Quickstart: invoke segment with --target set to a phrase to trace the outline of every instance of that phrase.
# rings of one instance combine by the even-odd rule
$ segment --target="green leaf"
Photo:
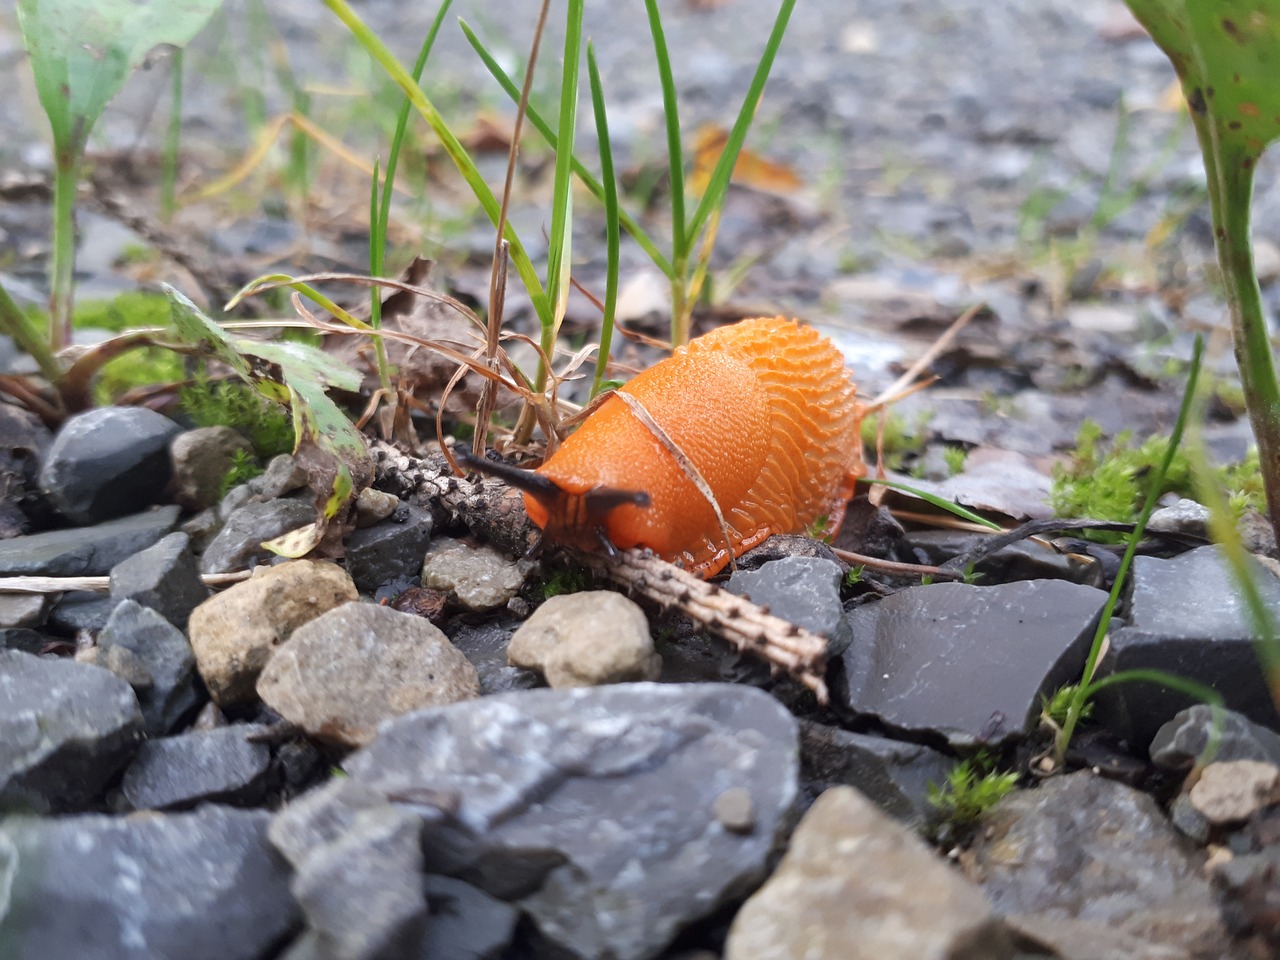
[[[18,20],[30,59],[41,104],[49,117],[57,150],[81,153],[91,130],[108,102],[119,92],[130,73],[141,64],[150,50],[163,43],[182,48],[200,31],[220,5],[221,0],[18,0]]]

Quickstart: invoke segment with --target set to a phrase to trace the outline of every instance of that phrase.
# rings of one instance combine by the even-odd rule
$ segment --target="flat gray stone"
[[[385,723],[374,743],[351,756],[344,765],[354,783],[410,805],[423,816],[426,871],[456,876],[522,908],[547,940],[578,957],[640,960],[658,955],[681,929],[747,892],[762,878],[797,793],[796,721],[773,698],[752,688],[716,684],[676,686],[644,683],[585,689],[523,691],[422,711]],[[714,816],[717,798],[736,787],[749,794],[756,827],[746,834],[729,831]]]
[[[0,824],[0,938],[7,960],[45,960],[83,958],[101,960],[260,960],[271,952],[299,921],[299,911],[288,890],[286,867],[266,840],[267,813],[209,806],[192,813],[122,817],[92,815],[55,819],[12,818]]]
[[[1204,683],[1220,692],[1227,707],[1266,727],[1280,730],[1280,720],[1256,657],[1252,631],[1236,585],[1217,546],[1206,546],[1170,559],[1138,556],[1133,563],[1128,626],[1111,630],[1109,650],[1099,663],[1098,677],[1135,669],[1157,669]],[[1199,701],[1184,693],[1153,683],[1119,683],[1100,690],[1094,717],[1139,750],[1148,746],[1163,723]],[[1255,581],[1273,616],[1280,616],[1280,580],[1254,562]]]
[[[0,541],[0,576],[34,575],[53,576],[106,576],[115,565],[153,544],[175,527],[182,509],[174,504],[86,527],[49,531]]]
[[[72,812],[92,803],[132,756],[142,736],[143,720],[134,692],[126,682],[105,669],[68,660],[44,659],[18,651],[1,651],[0,656],[0,812]]]
[[[261,799],[271,762],[271,753],[267,744],[251,742],[247,737],[266,728],[259,725],[238,724],[210,730],[199,730],[144,743],[125,773],[121,785],[124,797],[134,809],[184,809],[203,801],[233,804],[251,804]]]
[[[949,582],[911,588],[857,608],[850,614],[855,640],[843,654],[844,674],[833,686],[833,697],[855,712],[874,715],[891,727],[914,732],[935,732],[957,746],[999,742],[1026,733],[1039,717],[1042,696],[1079,677],[1106,594],[1094,588],[1059,580],[1036,580],[985,587]]]
[[[829,651],[833,656],[843,651],[853,639],[853,633],[845,616],[840,594],[844,571],[838,563],[823,558],[794,556],[763,564],[758,570],[737,570],[729,578],[726,589],[770,610],[772,614],[827,638],[829,642]]]
[[[262,543],[314,521],[316,516],[315,509],[309,498],[273,500],[249,503],[232,512],[220,530],[207,545],[201,558],[200,571],[205,574],[233,572],[270,559],[276,555],[262,548]]]
[[[815,796],[832,786],[843,785],[854,787],[893,818],[912,824],[922,823],[935,810],[928,802],[929,786],[943,784],[955,763],[954,759],[929,747],[868,734],[855,733],[807,721],[800,721],[802,778],[806,791]]]

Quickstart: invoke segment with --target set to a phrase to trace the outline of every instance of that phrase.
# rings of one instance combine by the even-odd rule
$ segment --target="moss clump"
[[[1122,431],[1108,444],[1103,441],[1101,426],[1092,420],[1085,420],[1077,436],[1077,445],[1067,461],[1055,467],[1049,503],[1059,517],[1134,522],[1148,492],[1149,484],[1165,454],[1168,438],[1160,434],[1136,444],[1130,431]],[[1264,501],[1257,451],[1253,449],[1244,461],[1218,469],[1218,481],[1227,491],[1230,504],[1238,516],[1248,509],[1262,509]],[[1158,495],[1170,493],[1186,497],[1195,495],[1188,457],[1179,449],[1174,455]],[[1096,532],[1087,535],[1102,542],[1121,542],[1123,534]]]
[[[291,417],[284,408],[265,399],[251,387],[238,381],[220,381],[213,383],[201,379],[179,391],[179,406],[197,427],[224,425],[238,431],[251,443],[259,457],[265,459],[294,450],[295,438]]]
[[[995,767],[995,761],[988,753],[980,753],[955,765],[942,785],[930,784],[927,793],[928,802],[935,808],[943,821],[955,828],[962,829],[972,826],[992,807],[1014,789],[1018,780],[1017,772],[999,772]]]

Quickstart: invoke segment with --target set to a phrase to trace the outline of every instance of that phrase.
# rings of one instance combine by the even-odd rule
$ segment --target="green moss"
[[[133,388],[180,382],[185,376],[183,357],[166,349],[147,347],[127,351],[104,365],[93,383],[93,400],[99,405],[110,405]]]
[[[238,486],[262,474],[264,470],[260,462],[251,454],[243,450],[236,450],[233,454],[232,465],[221,482],[219,496],[222,497],[234,487]]]
[[[592,582],[591,574],[583,568],[563,566],[552,569],[540,588],[541,597],[544,601],[558,595],[576,593],[590,589]]]
[[[982,752],[955,765],[943,785],[929,784],[927,800],[938,812],[942,820],[953,826],[961,828],[970,826],[980,819],[988,810],[1012,791],[1017,784],[1018,776],[1016,772],[1000,772],[995,769],[995,761],[988,753]]]
[[[967,459],[968,452],[965,448],[957,446],[946,446],[943,450],[943,458],[949,472],[953,476],[959,474],[963,471],[965,463]]]
[[[914,425],[909,424],[905,417],[895,411],[889,411],[883,415],[885,421],[881,451],[883,455],[885,468],[897,472],[902,471],[908,462],[918,457],[922,453],[927,437],[926,427],[932,416],[932,411],[922,411],[916,416]],[[876,450],[880,418],[873,416],[863,420],[861,429],[863,444],[871,450]]]
[[[238,381],[220,381],[216,383],[201,380],[179,391],[179,406],[198,427],[222,425],[235,429],[248,439],[260,457],[267,458],[292,451],[295,441],[292,420],[284,408],[261,397],[254,389]]]
[[[1135,443],[1130,431],[1122,431],[1109,443],[1103,442],[1101,426],[1091,420],[1085,420],[1077,436],[1077,445],[1067,462],[1055,467],[1050,502],[1056,514],[1062,517],[1134,522],[1147,492],[1149,480],[1164,457],[1168,436],[1154,435],[1139,444]],[[1247,509],[1261,510],[1265,503],[1257,451],[1253,448],[1243,461],[1218,469],[1218,479],[1238,517]],[[1182,450],[1177,450],[1158,494],[1172,493],[1184,497],[1194,496],[1190,464]],[[1122,542],[1123,534],[1098,532],[1086,534],[1101,542]]]
[[[110,301],[89,301],[75,304],[73,327],[102,329],[117,332],[143,327],[167,328],[170,320],[170,307],[168,299],[163,294],[146,291],[132,291],[121,294]]]

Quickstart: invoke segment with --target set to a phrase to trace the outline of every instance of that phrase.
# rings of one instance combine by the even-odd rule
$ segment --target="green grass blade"
[[[1069,707],[1067,719],[1057,734],[1054,755],[1059,765],[1064,761],[1065,754],[1093,687],[1093,678],[1120,594],[1123,588],[1138,545],[1145,532],[1146,525],[1154,509],[1170,465],[1183,437],[1195,399],[1204,349],[1203,337],[1197,334],[1188,371],[1186,384],[1177,419],[1172,430],[1164,456],[1147,491],[1143,506],[1127,545],[1106,602],[1101,613],[1094,637],[1082,674],[1083,678]]]
[[[376,223],[371,223],[371,228],[377,231],[381,239],[382,250],[385,250],[386,237],[393,187],[399,159],[411,109],[413,104],[407,96],[401,107],[389,150],[385,181]],[[415,84],[419,84],[432,48],[442,26],[444,18],[451,6],[453,0],[444,0],[433,20],[419,53],[411,75]],[[378,272],[372,275],[379,275],[385,263],[381,260],[378,265]],[[378,301],[378,294],[375,287],[374,299]]]
[[[730,133],[724,149],[709,179],[708,185],[687,227],[688,237],[696,236],[706,222],[711,212],[722,204],[730,179],[762,95],[775,58],[785,33],[796,0],[783,0],[744,101]]]
[[[672,219],[672,261],[679,263],[687,257],[689,233],[686,228],[685,211],[684,161],[680,133],[677,99],[669,53],[656,0],[645,0],[662,91],[664,115],[667,137]]]
[[[923,500],[962,519],[975,523],[997,532],[1004,532],[1001,526],[955,503],[937,495],[900,482],[879,478],[869,478],[863,477],[862,482],[881,485],[910,494]]]
[[[410,75],[381,41],[363,22],[345,0],[324,0],[325,4],[347,27],[360,44],[405,92],[413,106],[426,120],[495,227],[500,215],[500,204],[484,180],[474,162],[444,119]],[[545,324],[551,316],[550,306],[538,275],[514,228],[508,222],[505,233],[510,245],[511,258],[528,292],[539,319]]]
[[[587,57],[590,87],[601,162],[601,179],[603,183],[606,223],[607,271],[600,344],[591,392],[593,398],[601,391],[610,355],[619,284],[620,234],[618,197],[603,89],[592,43],[587,44]]]
[[[572,249],[572,196],[571,191],[572,165],[572,146],[575,138],[582,34],[583,0],[569,0],[566,17],[566,31],[560,93],[560,110],[557,140],[564,148],[556,151],[551,228],[548,256],[547,294],[552,310],[552,321],[548,328],[544,325],[542,346],[548,357],[552,355],[556,335],[567,308]]]
[[[518,103],[520,99],[520,88],[489,52],[466,22],[459,20],[459,26],[482,62],[512,101]],[[620,208],[618,214],[620,224],[632,237],[661,272],[669,278],[673,276],[673,269],[670,262],[643,228],[630,214]],[[571,159],[573,171],[596,199],[603,203],[605,199],[605,187],[585,166],[575,155]],[[529,122],[551,148],[558,154],[558,138],[547,122],[530,103],[526,109],[526,117]]]

